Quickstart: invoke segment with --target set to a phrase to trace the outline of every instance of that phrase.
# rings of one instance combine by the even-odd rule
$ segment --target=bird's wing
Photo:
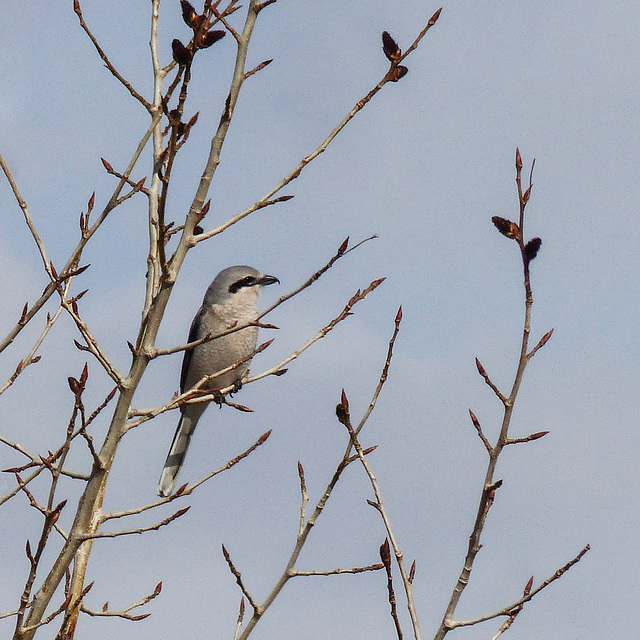
[[[194,318],[191,325],[187,342],[192,342],[202,337],[200,334],[201,323],[206,312],[205,306],[202,306]],[[182,364],[180,380],[180,390],[182,394],[189,389],[185,389],[185,385],[193,353],[193,349],[185,350]]]

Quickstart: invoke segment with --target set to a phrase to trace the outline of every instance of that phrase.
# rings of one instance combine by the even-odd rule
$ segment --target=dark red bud
[[[391,560],[390,551],[390,547],[388,539],[385,539],[385,541],[380,547],[380,556],[383,563],[389,568]]]
[[[338,250],[338,255],[343,255],[347,249],[348,248],[349,240],[349,236],[347,236],[347,237],[340,246]]]
[[[509,238],[514,238],[518,237],[519,233],[519,228],[517,224],[513,222],[498,216],[493,216],[492,221],[494,225],[498,230],[501,234]]]
[[[390,62],[396,62],[401,55],[401,51],[394,39],[390,35],[387,31],[383,31],[382,35],[383,51],[385,55]]]
[[[393,69],[392,76],[390,79],[392,82],[396,82],[405,76],[408,72],[408,67],[401,65],[399,65]]]
[[[182,12],[182,16],[184,21],[188,26],[193,27],[196,22],[198,15],[195,10],[193,6],[186,0],[182,0],[180,1]]]
[[[223,30],[213,30],[201,34],[198,38],[198,48],[208,48],[216,42],[223,38],[227,33]]]
[[[531,591],[533,584],[534,576],[531,576],[524,589],[524,595],[527,596],[531,593]]]
[[[73,377],[69,377],[68,379],[68,383],[71,390],[74,395],[78,395],[81,391],[81,386],[79,382]]]
[[[180,65],[189,65],[193,58],[193,53],[186,47],[182,43],[179,39],[173,39],[172,44],[173,59]]]
[[[433,26],[435,24],[439,17],[442,10],[442,8],[440,8],[434,13],[428,22],[429,26]]]
[[[531,239],[525,246],[524,249],[524,253],[527,260],[530,261],[536,257],[542,243],[542,240],[538,237]]]

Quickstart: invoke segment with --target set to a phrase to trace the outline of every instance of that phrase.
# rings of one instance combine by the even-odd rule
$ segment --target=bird
[[[240,265],[226,268],[217,275],[208,288],[201,306],[190,327],[188,342],[194,342],[209,335],[214,336],[254,319],[258,316],[257,301],[263,287],[280,281],[275,276],[265,274],[250,266]],[[180,382],[180,392],[185,393],[205,377],[232,366],[237,366],[208,380],[201,388],[211,391],[232,387],[234,392],[239,390],[257,344],[258,326],[250,326],[212,339],[184,352]],[[164,498],[171,495],[193,433],[209,402],[182,404],[180,419],[159,481],[158,494]]]

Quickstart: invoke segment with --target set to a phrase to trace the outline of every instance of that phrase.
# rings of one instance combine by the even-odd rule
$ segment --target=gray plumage
[[[193,342],[206,336],[219,334],[235,326],[252,320],[258,315],[257,300],[263,286],[279,282],[274,276],[266,275],[249,266],[234,266],[225,269],[219,273],[208,288],[201,307],[193,320],[187,342]],[[209,390],[221,389],[233,386],[235,391],[241,387],[243,378],[249,368],[250,358],[256,348],[258,327],[248,327],[214,339],[185,352],[181,372],[180,390],[183,394],[204,378],[244,360],[241,364],[231,370],[214,377],[200,388]],[[192,435],[199,420],[209,403],[200,402],[182,405],[180,419],[163,469],[158,488],[159,496],[169,496],[174,488],[176,478],[181,467]]]

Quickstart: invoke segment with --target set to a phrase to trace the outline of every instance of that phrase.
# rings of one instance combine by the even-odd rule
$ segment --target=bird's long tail
[[[176,478],[184,461],[189,444],[197,422],[197,418],[190,417],[185,414],[182,414],[175,433],[170,450],[166,459],[159,483],[158,488],[158,494],[163,497],[169,496],[173,491]]]

